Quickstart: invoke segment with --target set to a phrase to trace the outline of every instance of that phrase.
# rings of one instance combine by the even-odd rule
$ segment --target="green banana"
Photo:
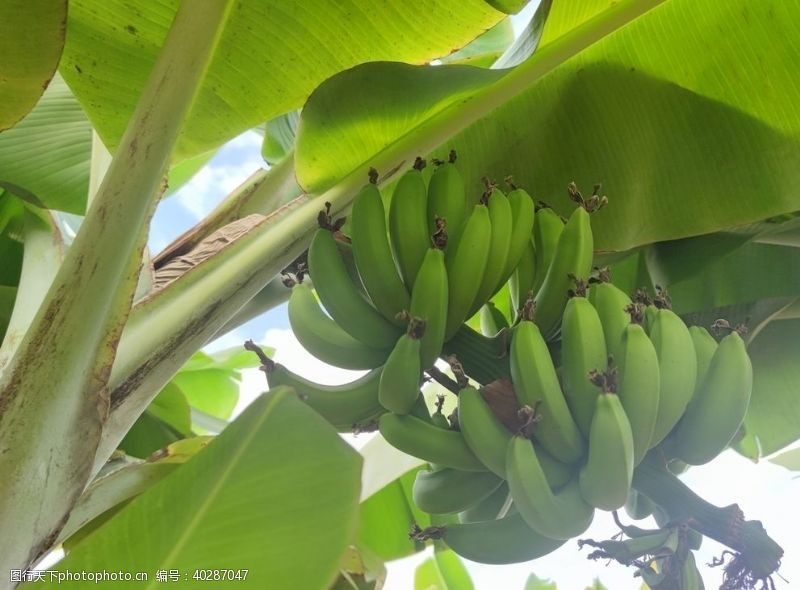
[[[428,184],[427,203],[428,235],[433,235],[437,230],[436,218],[440,218],[446,220],[446,229],[450,245],[456,241],[462,230],[462,226],[467,215],[467,207],[466,190],[463,178],[455,164],[455,152],[451,151],[449,162],[441,163],[435,168]]]
[[[346,270],[348,276],[358,292],[366,301],[369,301],[369,297],[363,285],[357,269],[351,243],[348,241],[334,239],[336,246]]]
[[[290,371],[281,364],[273,364],[266,369],[268,383],[271,389],[282,385],[292,387],[301,399],[320,414],[340,432],[351,432],[356,426],[371,423],[385,412],[378,400],[378,390],[380,377],[382,372],[381,368],[374,369],[352,382],[339,385],[323,385],[312,382]]]
[[[603,392],[597,397],[595,413],[592,419],[589,440],[589,449],[586,464],[581,468],[579,476],[580,491],[586,502],[595,507],[606,510],[615,510],[625,505],[630,489],[633,471],[633,440],[630,424],[618,396],[613,393]]]
[[[363,297],[356,286],[350,278],[331,232],[325,229],[318,229],[312,240],[308,253],[309,269],[318,295],[323,305],[334,321],[353,337],[368,345],[381,349],[393,346],[402,331],[386,319]]]
[[[650,499],[632,488],[629,492],[625,505],[625,512],[634,520],[641,520],[646,518],[653,514],[654,505]]]
[[[431,243],[427,217],[427,189],[420,170],[416,167],[408,171],[399,179],[393,193],[389,209],[389,231],[393,250],[403,280],[407,288],[411,289]],[[418,158],[417,162],[424,162]]]
[[[451,425],[447,417],[441,412],[436,412],[431,417],[431,421],[436,427],[441,428],[447,430],[451,430]]]
[[[398,272],[393,258],[386,227],[386,216],[380,191],[375,184],[369,183],[354,197],[350,219],[351,243],[356,264],[363,284],[375,308],[382,313],[385,318],[394,323],[401,323],[396,318],[397,314],[409,307],[409,294]]]
[[[489,337],[495,337],[500,331],[509,327],[508,321],[504,314],[500,311],[492,301],[487,301],[482,307],[480,311],[480,328],[483,335]]]
[[[465,523],[489,521],[495,520],[499,518],[507,502],[510,502],[510,498],[507,484],[504,480],[499,487],[489,496],[477,504],[459,513],[458,517],[461,523]],[[516,513],[512,503],[509,509],[509,514]]]
[[[692,339],[697,360],[697,374],[695,391],[693,398],[697,395],[698,389],[701,387],[715,352],[718,346],[716,339],[704,328],[698,326],[690,326],[688,329]]]
[[[575,477],[559,493],[553,493],[543,471],[533,446],[528,439],[516,435],[509,443],[506,468],[509,488],[515,505],[527,524],[537,532],[551,538],[564,540],[580,535],[590,526],[595,510],[583,500]]]
[[[711,460],[727,447],[741,425],[747,410],[752,390],[753,375],[751,362],[744,342],[738,332],[732,332],[721,340],[713,357],[697,396],[689,404],[683,417],[671,436],[668,449],[671,454],[692,465],[701,465]]]
[[[534,446],[538,460],[546,479],[552,490],[557,491],[562,488],[574,478],[577,470],[575,465],[568,465],[559,461],[538,444],[534,443]]]
[[[504,482],[491,472],[474,472],[445,468],[433,470],[418,470],[412,489],[413,500],[418,507],[426,512],[434,514],[451,514],[463,511],[479,503],[488,497]]]
[[[487,263],[492,231],[488,210],[485,205],[477,204],[473,209],[464,225],[463,232],[448,246],[445,260],[447,268],[448,286],[447,322],[445,332],[445,340],[449,340],[455,333],[467,317],[480,286]]]
[[[563,545],[565,541],[548,538],[531,529],[519,514],[512,514],[498,520],[446,525],[442,537],[445,543],[459,555],[472,561],[489,564],[505,564],[525,562],[547,555]]]
[[[679,586],[681,590],[704,590],[704,584],[700,573],[696,564],[693,552],[689,551],[686,556],[681,567],[680,578],[680,584]]]
[[[578,207],[571,215],[560,236],[544,280],[535,297],[534,321],[538,324],[545,339],[549,340],[558,334],[562,317],[568,298],[568,292],[576,279],[586,280],[591,270],[593,258],[593,240],[589,214],[584,208]]]
[[[588,435],[599,390],[589,379],[590,371],[604,371],[608,362],[606,345],[603,335],[603,327],[596,309],[585,297],[577,294],[568,301],[564,310],[561,328],[561,354],[563,391],[575,422],[584,435]]]
[[[304,348],[319,359],[329,364],[352,370],[372,369],[382,365],[390,353],[389,349],[371,347],[355,339],[342,329],[338,324],[325,314],[309,286],[301,283],[294,286],[288,304],[288,317],[293,333]]]
[[[632,303],[631,298],[623,291],[608,281],[603,283],[595,284],[590,288],[588,298],[597,311],[603,330],[607,351],[616,358],[617,354],[617,347],[622,337],[622,333],[629,324],[631,319],[627,309]]]
[[[534,293],[538,291],[544,281],[554,255],[560,236],[564,229],[564,223],[560,216],[552,209],[547,206],[536,211],[533,232],[533,245],[535,253],[535,260],[533,266],[536,270],[535,279],[531,286]]]
[[[644,324],[645,330],[650,336],[655,321],[658,316],[659,309],[654,305],[646,305],[644,309]]]
[[[559,384],[558,377],[546,344],[537,325],[530,321],[524,319],[512,331],[510,358],[510,371],[515,392],[520,405],[534,408],[539,418],[535,428],[534,436],[548,452],[561,462],[570,464],[580,459],[584,451],[584,441],[578,428],[574,422]]]
[[[534,284],[537,273],[536,258],[533,242],[530,238],[526,244],[517,266],[509,280],[509,289],[511,297],[513,309],[517,312],[521,309],[529,297],[535,295]]]
[[[379,400],[382,406],[388,410],[400,414],[409,414],[420,394],[420,380],[422,372],[420,359],[421,339],[425,329],[425,324],[412,317],[406,334],[400,337],[385,363],[379,385]]]
[[[443,251],[436,248],[429,248],[425,254],[412,290],[410,306],[410,315],[424,319],[426,324],[420,347],[420,357],[422,369],[428,369],[434,364],[441,351],[444,340],[447,317],[448,291],[448,280]]]
[[[510,235],[508,253],[505,266],[500,274],[500,284],[496,285],[496,290],[513,274],[530,242],[531,244],[535,216],[533,200],[525,190],[518,188],[513,188],[506,197],[511,210],[512,224]]]
[[[697,361],[690,333],[681,318],[669,309],[658,309],[654,315],[649,334],[658,356],[660,381],[658,413],[650,446],[654,446],[663,440],[682,416],[694,392],[697,370]]]
[[[501,477],[505,479],[505,461],[508,444],[512,436],[511,432],[505,427],[486,402],[479,390],[472,387],[468,387],[461,390],[458,396],[458,412],[460,429],[465,441],[474,454],[488,469]]]
[[[686,533],[687,537],[687,543],[688,547],[692,550],[698,550],[702,546],[703,538],[704,538],[702,534],[694,529],[688,528]]]
[[[509,253],[511,236],[514,226],[511,207],[508,198],[498,189],[494,188],[486,195],[487,205],[491,228],[487,260],[492,262],[487,263],[478,290],[467,317],[474,315],[499,289],[508,277],[504,273]]]
[[[471,386],[461,390],[458,397],[458,413],[460,430],[470,448],[489,470],[504,478],[506,474],[505,467],[506,452],[512,434],[496,416],[479,391]],[[556,489],[566,484],[574,476],[574,469],[557,460],[543,449],[538,447],[537,455],[550,487]]]
[[[658,413],[660,392],[660,373],[658,357],[654,346],[641,325],[631,323],[623,331],[616,358],[618,365],[618,378],[617,393],[630,423],[633,438],[634,456],[634,467],[640,463],[651,446],[652,439]]]
[[[447,430],[413,416],[388,413],[382,415],[379,420],[379,429],[384,438],[393,446],[399,450],[429,462],[445,467],[449,467],[466,471],[486,471],[485,467],[475,456],[469,448],[460,432],[453,430]]]

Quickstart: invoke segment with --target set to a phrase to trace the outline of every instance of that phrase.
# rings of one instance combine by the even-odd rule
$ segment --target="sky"
[[[777,588],[800,587],[800,511],[796,508],[800,494],[800,478],[785,469],[765,461],[756,465],[729,450],[708,465],[690,469],[683,477],[684,481],[705,499],[720,506],[738,503],[749,519],[761,519],[769,534],[787,550],[780,573],[787,581],[776,579]],[[211,211],[218,202],[258,168],[267,167],[260,155],[261,136],[249,131],[230,142],[181,190],[161,203],[154,217],[149,244],[152,252],[157,252]],[[587,550],[579,551],[575,542],[571,541],[553,553],[534,562],[505,566],[490,566],[467,562],[468,569],[478,590],[522,589],[530,573],[557,581],[561,590],[585,589],[596,576],[611,590],[638,590],[642,584],[620,565],[586,560]],[[342,383],[355,378],[359,374],[324,365],[304,350],[290,332],[285,305],[254,319],[209,345],[208,350],[217,350],[240,345],[249,338],[276,349],[275,360],[297,372],[308,375],[323,383]],[[388,579],[384,590],[407,590],[413,587],[414,568],[430,554],[426,552],[388,564]],[[724,547],[705,538],[697,557],[707,588],[718,588],[722,571],[704,566],[720,553]],[[253,369],[244,373],[237,414],[265,389],[264,374]],[[617,532],[609,514],[598,512],[593,524],[583,537],[605,540]],[[529,6],[523,14],[513,21],[518,32],[535,6]],[[363,444],[368,438],[362,435],[356,444]],[[639,526],[655,525],[649,520]]]
[[[683,478],[702,497],[720,506],[738,502],[749,518],[762,520],[767,530],[787,551],[781,572],[790,583],[776,580],[778,588],[792,588],[791,582],[800,584],[800,512],[795,507],[800,494],[800,479],[785,469],[765,461],[755,465],[729,450],[709,465],[691,469]],[[259,167],[266,167],[260,155],[260,137],[250,131],[228,143],[199,174],[175,195],[162,203],[154,217],[150,241],[151,251],[156,252],[211,211],[217,202]],[[490,566],[466,563],[478,590],[521,589],[530,573],[557,581],[560,589],[584,589],[597,576],[607,587],[617,590],[638,590],[640,585],[623,566],[589,561],[573,540],[557,551],[534,562],[505,566]],[[240,345],[249,338],[276,349],[275,360],[297,372],[313,376],[317,381],[325,383],[344,383],[360,375],[326,365],[305,351],[290,332],[285,304],[244,325],[209,345],[209,351]],[[427,552],[388,564],[387,590],[406,590],[412,588],[415,567],[428,556]],[[265,389],[264,375],[255,369],[244,373],[238,413]],[[610,538],[616,531],[609,514],[598,512],[593,526],[582,536],[597,539]],[[705,564],[721,553],[722,547],[706,538],[697,556],[699,564]],[[721,570],[702,566],[707,588],[717,588],[721,580]],[[368,439],[363,434],[357,442],[362,445]]]

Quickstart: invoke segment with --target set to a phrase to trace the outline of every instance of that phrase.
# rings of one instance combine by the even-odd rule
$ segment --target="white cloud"
[[[247,131],[230,141],[225,145],[225,149],[241,149],[260,153],[263,139],[261,135],[253,131]]]
[[[262,139],[256,132],[248,131],[225,144],[208,164],[201,169],[175,196],[178,201],[193,217],[199,220],[206,216],[220,201],[248,178],[252,173],[267,166],[260,154]]]

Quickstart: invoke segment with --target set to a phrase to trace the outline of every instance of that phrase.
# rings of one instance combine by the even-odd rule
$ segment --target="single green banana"
[[[576,279],[587,280],[592,267],[593,255],[593,240],[589,214],[584,208],[578,207],[571,215],[560,236],[553,255],[552,261],[542,284],[535,297],[534,321],[538,324],[545,339],[550,340],[558,334],[563,313],[568,300],[568,294]]]
[[[679,588],[682,590],[704,590],[704,583],[701,575],[697,567],[693,552],[689,551],[686,556],[681,567]]]
[[[579,460],[584,452],[584,442],[580,432],[573,419],[559,384],[558,377],[547,346],[537,325],[530,321],[524,319],[512,330],[510,357],[510,371],[515,392],[520,405],[532,408],[536,411],[538,419],[534,432],[534,436],[548,452],[561,462],[570,464]]]
[[[579,479],[581,495],[588,504],[603,510],[615,510],[625,505],[630,489],[633,471],[634,451],[630,424],[617,394],[604,392],[597,397],[595,411],[591,424],[587,462],[580,470]]]
[[[625,505],[625,510],[629,517],[635,520],[642,520],[652,515],[654,507],[654,505],[650,499],[632,488],[629,492]]]
[[[462,471],[455,469],[443,468],[435,470],[421,470],[417,472],[412,491],[414,501],[418,508],[432,514],[451,514],[460,512],[472,507],[489,497],[504,481],[491,472]]]
[[[590,288],[588,298],[596,309],[602,325],[607,351],[616,358],[617,354],[617,348],[622,337],[623,332],[632,319],[626,309],[632,304],[631,298],[623,291],[608,281],[603,283],[595,284]]]
[[[607,352],[601,320],[594,306],[584,297],[577,294],[566,303],[561,326],[561,354],[563,391],[575,422],[584,435],[588,435],[599,390],[590,380],[590,372],[595,371],[605,371],[608,361]]]
[[[437,412],[431,416],[431,420],[432,424],[439,428],[447,430],[451,430],[451,425],[447,417],[441,412]]]
[[[420,170],[416,167],[404,173],[398,181],[392,197],[389,209],[389,231],[393,250],[403,280],[407,288],[411,289],[431,243],[427,217],[427,189]]]
[[[640,324],[631,323],[623,331],[616,357],[618,372],[617,393],[630,423],[634,448],[634,466],[638,465],[651,447],[651,442],[658,414],[660,391],[660,373],[658,357],[654,346]]]
[[[571,481],[573,480],[577,472],[577,467],[574,465],[568,465],[558,460],[538,444],[534,442],[534,446],[539,463],[552,490],[558,491]]]
[[[535,261],[532,267],[536,269],[534,281],[531,286],[534,293],[538,292],[544,281],[554,255],[560,236],[564,229],[564,223],[561,217],[552,209],[547,206],[536,211],[533,232],[533,245],[535,253]]]
[[[461,233],[467,214],[467,205],[466,190],[463,178],[455,164],[455,153],[451,152],[450,161],[442,163],[435,168],[428,184],[427,203],[428,235],[433,235],[437,231],[436,218],[443,218],[446,222],[446,229],[450,245],[455,241]]]
[[[349,241],[335,240],[335,244],[340,255],[348,276],[358,292],[366,301],[369,301],[369,297],[364,287],[356,265],[351,243]]]
[[[506,452],[512,433],[505,427],[486,402],[481,393],[473,387],[468,387],[461,390],[458,396],[458,412],[460,429],[466,443],[478,459],[491,471],[505,479],[505,466]]]
[[[509,252],[511,236],[514,226],[511,207],[508,199],[503,192],[495,188],[486,197],[491,229],[490,241],[488,249],[488,261],[478,290],[467,317],[474,315],[502,286],[508,276],[504,274]]]
[[[447,321],[444,339],[449,341],[467,317],[482,281],[487,263],[492,231],[488,210],[485,205],[478,204],[472,210],[459,237],[449,245],[445,259],[448,278],[448,296]]]
[[[477,504],[459,513],[458,517],[461,523],[466,523],[492,521],[504,516],[501,513],[510,499],[507,483],[504,480],[501,485],[489,496]],[[508,514],[516,513],[512,503],[509,508]]]
[[[448,293],[448,278],[444,258],[444,252],[436,248],[429,248],[420,267],[412,290],[410,306],[410,314],[414,317],[423,318],[426,324],[425,332],[422,338],[420,348],[421,369],[428,369],[434,364],[441,351],[445,336],[447,317]]]
[[[658,316],[659,309],[654,305],[646,305],[644,311],[644,321],[643,325],[646,332],[650,335],[652,331],[653,326]]]
[[[753,378],[752,365],[743,340],[737,332],[732,332],[721,340],[712,359],[697,397],[692,400],[670,439],[668,449],[671,454],[692,465],[701,465],[710,461],[726,448],[743,422],[751,397]]]
[[[400,337],[385,363],[379,385],[379,400],[382,406],[388,410],[399,414],[409,414],[420,394],[420,381],[422,372],[420,359],[421,339],[425,329],[425,324],[413,317],[409,323],[408,332]]]
[[[443,467],[449,467],[466,471],[486,471],[485,467],[475,456],[469,448],[460,432],[453,430],[447,430],[413,416],[388,413],[381,416],[379,420],[379,429],[384,438],[394,447],[408,454]]]
[[[309,269],[318,295],[324,307],[336,323],[357,340],[379,349],[391,348],[402,332],[379,313],[361,294],[356,286],[350,278],[331,232],[325,229],[319,229],[315,234],[308,252]]]
[[[576,477],[557,493],[553,493],[545,476],[534,447],[527,438],[516,436],[510,441],[507,453],[507,480],[514,503],[527,524],[536,531],[550,538],[566,540],[581,534],[590,526],[595,510],[582,499]]]
[[[698,390],[702,385],[712,359],[717,349],[718,345],[717,341],[705,328],[698,326],[690,326],[688,329],[692,339],[697,360],[697,374],[695,391],[693,398],[698,394]]]
[[[687,543],[688,547],[692,550],[698,550],[702,546],[703,538],[703,534],[689,527],[686,533],[687,537]]]
[[[517,266],[509,280],[509,289],[512,302],[512,306],[515,312],[519,312],[529,297],[535,295],[535,279],[537,274],[536,259],[533,242],[530,238],[526,244]]]
[[[496,290],[512,276],[532,238],[535,214],[533,200],[525,190],[518,188],[514,188],[507,196],[511,211],[512,225],[509,242],[508,254],[505,265],[500,275],[500,284],[496,285]]]
[[[483,335],[489,337],[495,337],[500,331],[509,327],[508,321],[504,314],[497,307],[492,301],[487,301],[482,307],[480,313],[480,328]]]
[[[653,447],[663,440],[682,416],[694,392],[697,370],[697,361],[690,332],[680,317],[668,309],[658,309],[655,313],[649,333],[658,357],[660,381],[658,413],[650,445]]]
[[[374,306],[388,320],[393,323],[402,323],[396,317],[402,310],[408,310],[410,300],[408,291],[399,274],[393,257],[386,227],[386,216],[380,191],[375,184],[367,183],[354,198],[350,220],[351,242],[356,264],[363,284]]]
[[[512,514],[498,520],[449,525],[445,525],[442,540],[461,557],[477,562],[489,564],[508,564],[526,562],[547,555],[563,545],[565,541],[545,537],[529,527],[519,514]]]
[[[321,415],[340,432],[351,432],[356,427],[374,422],[385,411],[378,401],[378,389],[382,368],[374,369],[352,382],[339,385],[324,385],[312,382],[296,374],[278,363],[267,367],[267,380],[271,389],[282,385],[292,387],[301,399]]]
[[[381,366],[388,358],[390,350],[371,347],[355,339],[342,329],[338,324],[325,314],[309,286],[305,284],[298,284],[293,288],[288,304],[288,317],[293,333],[304,348],[317,358],[329,364],[352,370],[372,369]]]

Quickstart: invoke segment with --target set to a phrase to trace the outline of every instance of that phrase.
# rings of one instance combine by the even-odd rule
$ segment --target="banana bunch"
[[[597,510],[615,511],[624,506],[639,519],[660,509],[632,487],[634,470],[653,449],[676,465],[706,464],[729,445],[743,421],[752,388],[752,368],[740,332],[723,323],[716,327],[729,331],[719,342],[704,328],[687,326],[670,308],[668,295],[660,289],[654,302],[641,291],[631,297],[610,282],[606,271],[592,272],[594,242],[589,215],[606,202],[596,194],[585,200],[571,184],[569,196],[579,204],[565,221],[547,206],[537,209],[528,193],[513,186],[507,195],[487,181],[480,200],[471,202],[452,153],[449,161],[439,163],[426,184],[421,159],[398,180],[387,212],[374,176],[354,198],[348,237],[341,233],[342,223],[324,212],[307,254],[308,269],[316,294],[302,280],[294,286],[289,302],[290,325],[301,344],[322,361],[367,373],[350,383],[334,386],[318,385],[268,360],[264,364],[270,386],[287,385],[341,431],[377,428],[389,444],[430,464],[418,472],[411,491],[418,508],[447,523],[414,533],[419,540],[440,539],[465,558],[486,563],[511,563],[545,555],[588,529]],[[448,358],[457,380],[448,387],[457,395],[457,408],[450,420],[428,408],[419,390],[439,357]],[[676,535],[660,530],[604,549],[632,556],[648,554],[648,547],[672,547]],[[514,317],[506,317],[491,300],[507,282]],[[482,336],[462,324],[479,312]],[[679,560],[688,580],[694,566],[690,552]],[[654,580],[664,572],[654,570],[641,573]]]
[[[318,359],[346,369],[370,371],[377,386],[372,410],[366,411],[360,402],[368,396],[360,380],[334,389],[342,393],[323,397],[338,405],[333,422],[342,429],[370,427],[385,410],[400,415],[409,414],[417,403],[423,371],[431,368],[442,351],[443,344],[504,285],[516,268],[533,232],[534,202],[525,191],[516,187],[507,195],[487,181],[480,202],[469,204],[465,186],[452,151],[448,162],[439,162],[427,185],[422,173],[425,163],[421,158],[398,180],[387,213],[375,173],[354,198],[348,236],[342,234],[343,220],[332,220],[329,207],[319,215],[320,228],[315,233],[306,258],[316,295],[299,275],[288,304],[289,322],[299,342]],[[314,384],[301,378],[303,395],[313,398],[309,393]],[[328,386],[318,386],[319,395],[330,393]],[[359,404],[348,404],[349,398],[358,398]],[[283,367],[277,374],[288,373]]]

